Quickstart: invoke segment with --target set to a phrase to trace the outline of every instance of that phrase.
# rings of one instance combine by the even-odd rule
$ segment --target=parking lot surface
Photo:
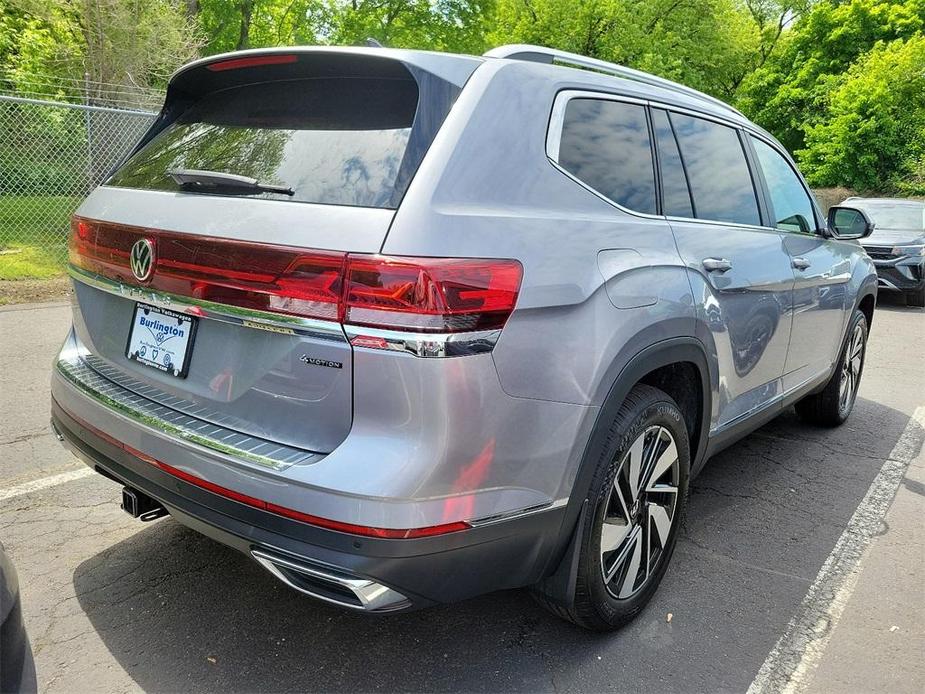
[[[765,691],[790,686],[818,691],[924,690],[925,552],[922,529],[925,513],[925,470],[921,454],[925,397],[925,313],[886,302],[875,315],[865,371],[855,411],[846,425],[832,431],[805,426],[790,411],[713,459],[692,485],[690,510],[672,564],[654,600],[634,623],[616,634],[585,633],[545,613],[525,591],[509,591],[409,614],[375,618],[352,614],[300,597],[245,557],[166,519],[143,525],[119,511],[119,486],[88,471],[58,445],[48,428],[48,379],[51,360],[69,325],[69,307],[60,304],[0,310],[0,535],[20,573],[25,613],[42,691],[252,691],[256,690],[409,691]]]

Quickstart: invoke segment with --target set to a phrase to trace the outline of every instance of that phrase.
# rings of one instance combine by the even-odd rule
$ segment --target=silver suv
[[[52,424],[68,447],[103,475],[123,485],[123,507],[145,521],[165,515],[246,553],[295,590],[350,609],[379,613],[454,601],[497,589],[526,586],[559,615],[594,630],[619,627],[643,609],[666,570],[685,511],[689,482],[710,456],[793,405],[809,421],[834,426],[848,418],[857,392],[878,285],[873,265],[855,241],[872,230],[863,212],[838,206],[826,221],[791,160],[777,142],[734,109],[697,91],[630,69],[538,47],[510,45],[478,57],[383,49],[292,48],[242,52],[196,61],[173,75],[161,115],[124,163],[86,200],[74,218],[69,261],[75,289],[74,320],[53,372]]]
[[[875,226],[874,232],[864,240],[863,246],[877,269],[880,288],[893,292],[904,292],[908,306],[925,307],[925,201],[909,199],[884,199],[851,197],[843,203],[864,210]]]

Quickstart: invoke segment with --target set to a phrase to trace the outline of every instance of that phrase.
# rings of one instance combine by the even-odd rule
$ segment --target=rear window
[[[320,78],[267,82],[230,88],[205,96],[136,152],[106,183],[113,186],[170,191],[182,189],[166,172],[178,169],[202,170],[251,177],[263,184],[290,188],[293,193],[243,191],[246,196],[327,204],[395,209],[458,90],[444,88],[421,126],[416,124],[419,99],[418,83],[408,73],[408,79]]]

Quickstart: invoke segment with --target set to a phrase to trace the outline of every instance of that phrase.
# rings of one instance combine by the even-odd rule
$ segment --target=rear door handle
[[[792,259],[792,267],[799,270],[806,270],[811,266],[811,262],[805,258],[800,257],[796,257]]]
[[[702,261],[703,268],[709,272],[717,272],[722,273],[732,269],[732,263],[726,259],[718,258],[707,258]]]

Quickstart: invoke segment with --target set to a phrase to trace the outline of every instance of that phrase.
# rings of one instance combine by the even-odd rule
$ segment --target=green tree
[[[736,0],[499,0],[489,36],[490,43],[535,43],[619,63],[665,76],[728,99],[761,53],[764,41],[776,41],[778,36],[769,30],[766,38],[764,26],[756,18],[769,22],[775,8],[782,13],[786,12],[779,3],[755,0],[754,13]]]
[[[328,7],[329,28],[326,33],[329,42],[336,45],[361,45],[369,37],[389,47],[403,47],[469,53],[482,53],[486,46],[484,27],[494,5],[494,0],[330,0]]]
[[[821,0],[785,36],[778,49],[765,64],[746,77],[738,93],[737,104],[747,115],[773,133],[793,152],[804,147],[805,129],[818,123],[824,117],[829,92],[838,85],[840,76],[856,61],[880,42],[887,42],[919,35],[925,28],[925,0],[850,0],[843,2]]]
[[[806,149],[799,152],[803,169],[811,183],[819,185],[844,185],[860,190],[885,191],[925,195],[925,34],[907,40],[881,44],[850,68],[827,97],[825,120],[806,129]]]
[[[20,90],[56,96],[60,91],[70,92],[87,77],[101,97],[108,87],[121,86],[136,88],[163,87],[170,72],[197,55],[201,41],[196,23],[186,14],[186,5],[179,0],[7,0],[0,8],[0,34],[5,33],[7,38],[0,40],[0,55],[7,79]]]
[[[319,42],[319,30],[328,21],[329,8],[325,0],[190,0],[187,5],[187,13],[198,22],[203,35],[208,39],[202,53],[208,55],[242,49],[274,46],[315,44]]]

